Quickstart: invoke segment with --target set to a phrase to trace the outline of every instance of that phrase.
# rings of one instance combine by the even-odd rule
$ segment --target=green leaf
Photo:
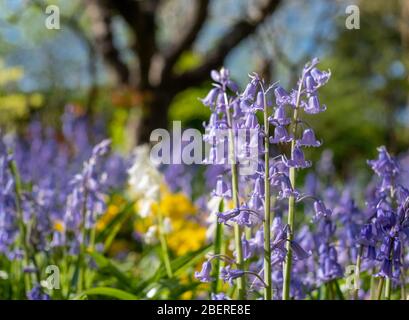
[[[202,257],[205,254],[209,251],[212,246],[213,245],[209,244],[193,252],[188,253],[181,257],[174,259],[171,263],[171,267],[175,276],[179,275],[185,271],[188,268],[192,266],[198,262]],[[162,279],[168,279],[165,268],[162,264],[158,269],[158,271],[151,277],[139,284],[135,290],[136,294],[144,294],[153,284],[157,284]]]
[[[73,300],[82,300],[90,296],[104,296],[112,298],[114,298],[122,300],[137,300],[138,298],[134,295],[125,291],[118,289],[106,287],[95,287],[97,288],[92,288],[85,291],[74,297]]]
[[[177,258],[172,261],[171,264],[172,269],[175,275],[179,275],[188,268],[192,266],[198,262],[202,257],[205,254],[209,251],[212,246],[213,245],[209,244],[195,251],[188,253],[185,255]],[[161,266],[161,271],[163,275],[167,275],[165,273],[165,268]]]
[[[101,272],[106,272],[116,278],[119,282],[121,284],[125,287],[129,289],[134,289],[133,285],[134,283],[133,279],[131,278],[118,268],[113,261],[99,253],[95,252],[93,252],[89,254],[91,255],[91,256],[95,261],[99,268]]]

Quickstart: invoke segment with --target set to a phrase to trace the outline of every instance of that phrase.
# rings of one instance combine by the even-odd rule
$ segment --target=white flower
[[[159,192],[160,186],[162,182],[162,177],[159,171],[153,164],[149,157],[150,153],[149,145],[142,145],[135,148],[134,153],[134,157],[135,161],[132,167],[128,171],[129,176],[128,181],[130,189],[131,194],[135,197],[141,199],[153,200],[157,200],[159,196]],[[143,205],[146,209],[147,204]]]
[[[171,233],[172,229],[171,219],[169,217],[165,217],[163,220],[163,231],[166,235],[167,234]]]
[[[147,218],[150,213],[152,208],[152,203],[153,205],[154,201],[148,198],[144,199],[142,199],[138,201],[137,206],[139,215],[143,218]]]
[[[224,201],[222,197],[213,196],[208,202],[207,205],[207,209],[209,210],[209,214],[207,219],[206,220],[206,221],[208,225],[206,233],[206,239],[210,240],[213,239],[214,235],[216,231],[217,221],[217,213],[219,212],[219,208],[222,200],[223,201]]]
[[[158,242],[157,235],[157,226],[155,225],[151,226],[150,226],[144,236],[144,239],[147,244],[151,244],[152,245]]]

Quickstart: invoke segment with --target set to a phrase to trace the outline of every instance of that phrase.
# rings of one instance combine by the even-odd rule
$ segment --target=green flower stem
[[[358,289],[354,289],[354,295],[353,293],[354,299],[355,300],[359,299],[358,298],[358,294],[360,282],[361,263],[362,255],[363,251],[363,248],[364,247],[360,246],[357,257],[355,272],[355,281],[358,282],[354,284],[358,287]]]
[[[272,300],[271,259],[271,248],[270,241],[271,223],[270,200],[270,191],[269,168],[269,131],[268,112],[266,98],[264,90],[263,91],[264,117],[264,147],[265,151],[264,160],[265,171],[264,184],[265,197],[264,210],[264,220],[263,224],[264,228],[264,283],[265,281],[264,298],[266,300]]]
[[[329,299],[331,300],[335,300],[335,294],[332,281],[331,281],[326,284],[329,292]]]
[[[214,255],[220,255],[224,254],[224,228],[223,224],[219,223],[217,223],[214,244]],[[222,268],[223,260],[221,259],[215,259],[214,265],[214,269],[213,278],[216,280],[212,282],[211,290],[210,294],[219,292],[222,283],[220,278],[219,275],[221,266]],[[224,201],[222,198],[220,201],[219,208],[219,212],[223,212],[224,210]]]
[[[237,163],[235,157],[234,135],[232,127],[232,117],[229,108],[228,98],[226,93],[224,93],[224,98],[226,106],[227,111],[226,112],[228,125],[229,143],[229,149],[228,160],[231,165],[232,185],[232,194],[234,207],[237,208],[239,207],[238,180],[238,172]],[[239,269],[244,270],[244,265],[242,245],[241,240],[242,232],[241,228],[238,224],[234,224],[234,236],[236,252],[236,264]],[[237,283],[238,295],[239,299],[244,300],[246,297],[246,292],[245,277],[244,276],[237,278]]]
[[[376,300],[380,300],[382,299],[382,295],[385,279],[384,277],[380,277],[379,283],[378,285],[378,289],[376,297]]]
[[[30,253],[29,246],[27,242],[27,232],[25,224],[24,225],[23,214],[21,204],[22,187],[20,175],[15,161],[11,160],[9,163],[9,168],[13,177],[14,181],[14,186],[16,198],[16,203],[15,201],[16,207],[17,217],[20,236],[19,241],[22,246],[25,253],[24,256],[24,265],[25,267],[29,266]],[[29,273],[24,273],[24,283],[26,292],[31,289],[31,282]]]
[[[290,196],[288,204],[288,217],[289,233],[286,245],[287,252],[286,257],[283,268],[283,283],[282,300],[289,300],[290,296],[291,269],[292,265],[292,254],[291,241],[293,240],[294,232],[295,199],[294,196]],[[297,128],[298,118],[298,112],[301,95],[302,85],[304,79],[304,75],[299,81],[299,85],[297,93],[296,105],[294,111],[292,121],[292,132],[294,138],[291,143],[291,158],[293,158],[293,154],[295,149],[295,140]],[[294,167],[289,168],[289,177],[291,185],[294,190],[295,184],[296,176]]]
[[[76,265],[77,271],[77,272],[74,273],[74,277],[78,271],[77,287],[77,292],[78,294],[82,292],[85,287],[85,264],[86,246],[87,230],[85,226],[86,224],[86,211],[87,213],[86,206],[88,194],[86,187],[85,189],[84,187],[84,200],[82,204],[82,220],[81,224],[82,236],[82,242],[80,246],[80,251],[78,256],[77,267]]]
[[[407,295],[406,292],[405,275],[405,268],[402,267],[401,274],[401,300],[406,300]]]
[[[391,294],[391,282],[390,278],[387,278],[385,282],[385,298],[386,300],[390,300]]]
[[[169,253],[166,237],[164,230],[163,221],[163,217],[160,209],[158,204],[158,228],[160,244],[161,244],[162,256],[168,278],[172,278],[173,277],[173,273],[170,262]]]
[[[89,253],[93,253],[95,249],[96,231],[96,225],[95,225],[90,229],[89,234],[89,245],[87,249],[87,250]],[[87,268],[85,271],[85,288],[89,288],[91,286],[94,279],[94,270]]]
[[[370,300],[375,300],[376,292],[376,280],[374,276],[375,272],[375,271],[374,267],[372,270],[372,274],[370,278]]]
[[[335,290],[335,291],[337,295],[340,300],[345,300],[345,298],[343,294],[339,285],[338,280],[334,280],[333,283]]]

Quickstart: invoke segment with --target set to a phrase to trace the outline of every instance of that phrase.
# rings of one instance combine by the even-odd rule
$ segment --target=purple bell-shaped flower
[[[250,129],[258,129],[260,126],[258,122],[257,115],[256,117],[255,113],[250,111],[251,112],[247,112],[244,123],[243,128]]]
[[[231,300],[231,298],[226,295],[224,295],[226,294],[222,292],[217,294],[212,293],[211,296],[211,300]]]
[[[226,198],[231,198],[231,190],[227,185],[222,176],[221,175],[217,177],[216,188],[213,190],[212,195],[212,196],[216,196]]]
[[[322,112],[326,110],[326,106],[324,105],[321,106],[317,95],[313,95],[308,98],[308,102],[306,106],[304,107],[304,111],[309,114],[316,114]]]
[[[278,198],[281,199],[288,198],[292,196],[294,196],[296,199],[299,195],[299,192],[293,189],[291,185],[291,183],[288,177],[289,176],[283,175],[280,178],[280,183],[281,181],[280,187],[281,185],[281,191],[280,189]]]
[[[288,133],[285,127],[280,125],[276,127],[275,128],[274,133],[274,137],[270,137],[269,139],[270,143],[275,143],[273,144],[282,143],[286,143],[290,142],[293,138],[293,135]]]
[[[381,277],[392,278],[393,274],[392,273],[392,262],[389,258],[385,258],[382,263],[381,266],[379,273],[376,274],[376,276]]]
[[[305,83],[306,91],[309,95],[310,94],[316,91],[317,87],[317,84],[312,76],[306,76]]]
[[[314,132],[312,129],[309,128],[304,130],[303,135],[301,139],[297,141],[298,146],[311,147],[317,147],[321,146],[321,142],[317,140],[316,139]]]
[[[253,105],[253,110],[255,111],[260,110],[264,110],[264,95],[262,91],[259,91],[257,94],[256,102]]]
[[[384,237],[378,252],[377,259],[380,260],[385,259],[389,259],[390,257],[391,252],[393,248],[392,247],[392,238],[388,235]]]
[[[252,255],[253,253],[251,249],[250,243],[246,238],[244,234],[242,236],[241,243],[242,241],[243,258],[244,260],[248,260]]]
[[[220,90],[219,88],[212,88],[209,92],[205,98],[201,99],[202,103],[206,106],[210,107],[214,106],[214,105],[216,101],[218,96],[219,96]]]
[[[220,278],[225,282],[229,282],[232,286],[233,284],[233,280],[238,278],[244,275],[244,271],[236,269],[231,269],[231,267],[230,265],[222,268],[221,267],[220,274]]]
[[[286,111],[284,106],[280,106],[275,110],[274,117],[269,117],[269,121],[273,124],[275,125],[279,125],[284,126],[290,124],[291,122],[290,118],[287,117]]]
[[[251,227],[253,224],[251,219],[250,212],[248,209],[247,205],[244,205],[240,208],[239,213],[233,220],[239,225],[242,226]]]
[[[282,106],[290,103],[291,99],[290,95],[289,94],[285,89],[280,86],[276,87],[278,88],[275,88],[274,92],[276,99],[276,103],[278,106]]]
[[[196,271],[195,274],[195,278],[199,280],[201,282],[210,282],[212,281],[212,277],[210,275],[212,268],[211,262],[209,261],[205,261],[202,266],[202,268],[200,272]]]
[[[295,147],[293,151],[292,157],[293,158],[289,160],[285,158],[283,160],[287,167],[302,168],[306,168],[311,166],[311,161],[307,161],[305,160],[303,151],[298,147]]]
[[[253,100],[255,97],[257,89],[257,81],[250,81],[246,87],[244,93],[243,91],[242,98],[245,100]]]
[[[356,242],[364,246],[374,246],[375,244],[375,240],[374,236],[373,228],[372,224],[365,224],[361,229],[360,234]]]
[[[402,250],[401,249],[402,245],[400,239],[396,238],[394,239],[393,248],[392,257],[394,262],[399,264],[401,261],[402,256],[401,255]]]
[[[327,217],[331,216],[332,212],[330,209],[327,209],[323,201],[319,200],[318,200],[314,202],[314,209],[316,216],[316,218]]]
[[[311,254],[311,252],[308,252],[303,249],[295,240],[291,241],[291,247],[297,261],[298,260],[303,260],[308,258]]]
[[[242,108],[240,100],[236,99],[231,103],[231,107],[233,111],[233,118],[236,119],[240,118],[244,115],[243,108]]]
[[[399,171],[398,165],[394,159],[389,154],[384,146],[382,146],[377,149],[379,153],[378,159],[374,160],[369,160],[368,163],[378,176],[392,176],[400,172]]]
[[[220,223],[224,223],[225,224],[236,217],[240,214],[240,209],[238,208],[234,208],[225,212],[221,212],[217,213],[218,222]]]
[[[219,113],[225,113],[226,109],[226,103],[223,95],[221,94],[219,94],[216,100],[216,111]]]
[[[326,84],[328,81],[331,75],[331,72],[329,71],[322,71],[316,68],[313,68],[310,72],[311,76],[315,79],[314,80],[318,85],[320,87]]]
[[[253,192],[248,203],[250,209],[251,209],[258,212],[262,212],[264,207],[263,198],[263,196],[258,192]]]

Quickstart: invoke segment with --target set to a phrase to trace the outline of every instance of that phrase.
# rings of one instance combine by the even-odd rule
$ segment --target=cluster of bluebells
[[[101,172],[98,166],[101,162],[101,158],[109,152],[110,140],[104,140],[93,148],[90,158],[84,162],[82,171],[74,176],[70,182],[72,189],[66,200],[66,205],[64,215],[61,222],[62,230],[55,230],[53,234],[53,239],[51,243],[53,247],[63,246],[67,244],[67,234],[72,234],[73,236],[69,244],[70,251],[74,254],[78,254],[80,244],[88,242],[88,239],[83,239],[84,234],[83,230],[91,230],[95,225],[97,219],[105,210],[105,203],[104,184],[107,178],[107,174],[103,171]]]
[[[50,127],[44,127],[37,121],[32,121],[24,134],[16,136],[2,135],[0,142],[0,258],[5,257],[11,261],[24,260],[30,250],[30,254],[39,253],[49,256],[62,250],[73,256],[78,255],[80,244],[89,244],[90,238],[84,238],[95,225],[97,217],[105,211],[106,194],[114,188],[123,188],[126,182],[126,160],[121,156],[109,151],[110,141],[102,139],[104,135],[100,123],[93,128],[89,126],[89,120],[84,116],[78,116],[72,106],[67,106],[62,121],[62,132]],[[17,182],[10,168],[12,161],[17,168],[23,187],[18,195],[15,187]],[[28,294],[28,298],[48,298],[42,292],[40,284],[36,284]],[[22,222],[26,227],[26,234],[28,249],[24,249],[20,240],[22,231],[18,224]],[[25,265],[25,272],[36,273],[36,265]],[[19,221],[18,204],[21,208],[23,221]],[[94,145],[94,141],[100,142]]]
[[[291,280],[291,295],[296,298],[301,298],[324,284],[328,284],[344,277],[347,267],[355,264],[358,256],[362,257],[362,269],[367,270],[376,278],[389,278],[395,286],[405,285],[406,278],[407,256],[405,249],[408,239],[409,192],[401,183],[400,174],[403,170],[396,159],[390,156],[384,147],[380,147],[378,159],[368,161],[376,176],[373,183],[369,184],[366,194],[366,207],[358,207],[357,202],[360,186],[351,181],[341,184],[335,183],[335,177],[329,152],[325,152],[317,166],[318,171],[309,173],[305,180],[305,185],[297,199],[301,201],[313,200],[313,210],[306,204],[304,214],[312,223],[303,225],[295,237],[297,243],[304,251],[312,254],[295,262],[293,266],[293,276]],[[246,259],[257,259],[249,270],[258,271],[262,266],[262,259],[258,259],[263,253],[263,230],[258,228],[251,239],[242,238]],[[272,243],[278,244],[286,239],[279,230],[283,230],[281,218],[276,217],[272,227]],[[202,270],[196,274],[201,281],[213,281],[210,261],[206,261]],[[283,279],[280,268],[273,268],[274,289],[280,292]],[[241,274],[231,272],[231,268],[221,272],[223,279],[231,281]],[[369,299],[369,292],[361,289],[358,298]],[[220,295],[212,294],[213,299],[226,299],[225,293]],[[231,195],[224,182],[222,189],[225,195]],[[274,256],[271,263],[275,263],[280,251],[273,252]],[[257,279],[259,286],[252,284],[252,290],[263,286]],[[277,213],[280,207],[276,205],[275,209]],[[324,202],[332,209],[325,207]],[[208,277],[200,278],[207,273]],[[316,196],[321,195],[322,201]],[[281,258],[286,256],[281,252]],[[281,298],[276,293],[275,298]]]
[[[11,249],[12,245],[15,241],[18,229],[16,225],[16,217],[13,213],[16,209],[15,205],[14,188],[13,190],[14,182],[8,167],[12,157],[8,155],[5,145],[0,142],[0,252],[4,253],[9,259],[13,258],[19,254],[18,250]]]
[[[379,268],[378,276],[391,279],[396,283],[400,281],[402,272],[405,270],[404,257],[404,243],[407,242],[407,237],[409,230],[409,191],[403,186],[398,181],[400,170],[398,163],[387,151],[383,146],[378,149],[378,159],[367,161],[378,178],[378,182],[369,194],[367,201],[367,218],[362,227],[357,242],[361,249],[363,258]]]
[[[316,249],[319,256],[319,276],[323,282],[343,276],[336,250],[332,242],[335,231],[335,224],[331,219],[332,211],[326,207],[323,201],[312,194],[306,194],[295,188],[290,179],[290,171],[308,168],[313,164],[304,157],[304,149],[321,146],[321,141],[317,140],[314,132],[300,117],[300,113],[315,114],[325,111],[327,106],[320,104],[318,96],[318,89],[327,83],[331,73],[317,69],[318,59],[314,60],[305,66],[296,88],[289,92],[276,84],[269,86],[256,74],[250,75],[250,81],[242,93],[238,92],[238,87],[229,77],[229,73],[225,68],[211,73],[214,87],[202,101],[212,111],[210,120],[205,126],[204,141],[211,145],[209,154],[205,162],[225,169],[218,172],[212,196],[229,201],[233,198],[231,180],[232,173],[229,169],[232,161],[237,164],[239,205],[223,212],[217,212],[217,222],[230,226],[236,224],[251,231],[243,235],[241,243],[244,260],[249,262],[247,270],[241,270],[235,266],[232,258],[224,257],[229,263],[219,271],[219,276],[226,282],[232,283],[235,279],[245,276],[251,278],[247,290],[260,290],[265,284],[260,277],[263,273],[264,235],[263,226],[263,215],[266,198],[265,177],[268,176],[271,192],[268,196],[275,199],[270,209],[275,215],[271,228],[270,248],[274,294],[278,298],[283,284],[283,264],[286,258],[288,246],[292,249],[294,263],[290,287],[291,297],[302,298],[305,293],[304,289],[315,285],[315,280],[310,277],[301,278],[299,270],[310,270],[316,266],[311,254],[312,249]],[[290,197],[299,202],[313,198],[314,220],[318,227],[314,235],[308,229],[303,229],[298,233],[282,221],[288,209],[287,204]],[[264,156],[267,151],[264,144],[266,129],[258,120],[257,113],[268,113],[268,125],[274,127],[272,135],[267,138],[273,152],[269,153],[269,168],[265,166]],[[203,282],[212,281],[212,257],[204,263],[201,271],[196,273],[196,277]],[[289,155],[279,153],[283,145],[289,145],[292,151]],[[269,95],[274,90],[275,106]],[[234,143],[228,143],[229,131]],[[319,249],[311,243],[320,243]],[[290,233],[296,235],[290,239]],[[238,255],[234,250],[233,255]]]
[[[320,103],[318,90],[328,82],[331,72],[317,69],[318,60],[314,59],[305,66],[296,87],[289,91],[276,84],[268,85],[256,74],[250,75],[250,80],[243,93],[230,78],[229,70],[212,71],[213,87],[202,101],[211,111],[209,122],[205,124],[204,141],[211,146],[204,163],[208,164],[204,175],[205,183],[200,190],[212,190],[209,199],[192,188],[192,181],[199,175],[198,167],[173,164],[160,168],[171,192],[182,191],[193,198],[197,196],[197,205],[205,211],[210,208],[209,233],[214,237],[217,222],[222,227],[225,250],[209,255],[195,276],[201,282],[217,281],[216,276],[233,288],[241,279],[246,278],[246,297],[260,297],[261,291],[268,287],[265,277],[266,247],[270,249],[270,258],[273,299],[280,299],[286,285],[286,267],[291,258],[289,297],[300,300],[325,288],[325,298],[343,297],[338,280],[343,278],[348,267],[361,261],[360,269],[381,280],[388,279],[395,286],[405,287],[408,257],[406,250],[409,232],[409,193],[407,182],[398,161],[389,154],[385,147],[378,148],[378,159],[367,161],[375,175],[365,194],[366,206],[358,207],[360,186],[351,181],[337,184],[330,150],[324,151],[315,171],[310,170],[305,176],[304,187],[296,186],[295,174],[314,165],[304,154],[309,148],[319,148],[323,143],[316,138],[315,132],[303,119],[304,114],[313,115],[326,111],[326,106]],[[87,117],[77,115],[73,106],[68,106],[62,120],[62,130],[44,127],[37,120],[30,123],[25,133],[19,136],[2,135],[0,141],[0,261],[11,261],[33,280],[38,271],[36,262],[68,255],[73,261],[82,256],[84,247],[99,250],[93,232],[99,216],[104,213],[108,193],[123,189],[127,178],[127,160],[110,150],[110,141],[106,140],[102,122],[96,122],[91,128]],[[152,200],[158,197],[162,176],[150,162],[148,146],[140,149],[141,161],[135,163],[129,171],[132,178],[133,192],[146,201],[146,210],[150,210]],[[50,297],[36,278],[26,293],[28,299],[47,301]],[[213,300],[229,300],[228,292],[211,292]],[[295,224],[284,219],[290,215],[295,205]],[[266,228],[266,210],[271,212],[270,229]],[[358,293],[360,298],[368,298],[368,292],[361,289]],[[234,243],[232,233],[244,230]],[[271,231],[266,244],[264,230]],[[264,122],[259,121],[260,115],[264,115]],[[88,268],[92,264],[84,258]],[[240,254],[244,263],[238,262]],[[20,180],[23,188],[19,190]]]

